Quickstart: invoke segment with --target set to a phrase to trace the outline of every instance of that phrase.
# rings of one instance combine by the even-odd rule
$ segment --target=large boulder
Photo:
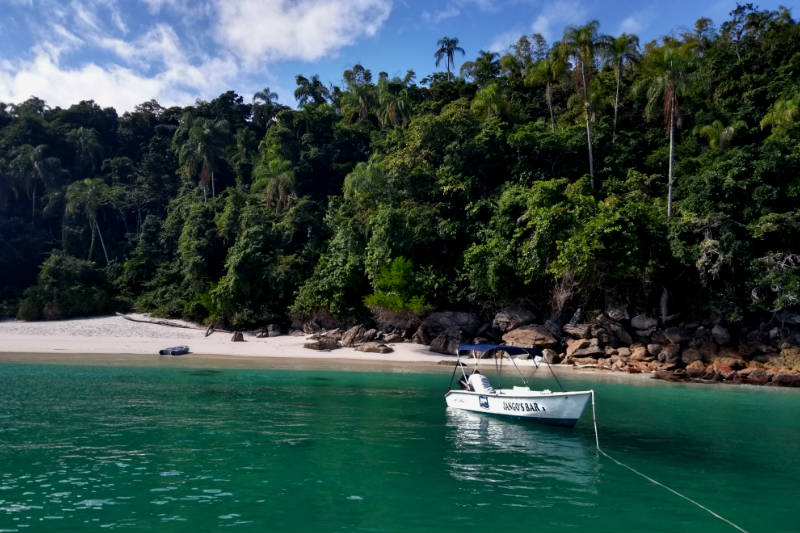
[[[382,343],[372,341],[374,342],[366,342],[359,345],[355,349],[362,352],[375,353],[379,353],[383,354],[388,353],[392,353],[394,350],[390,347]]]
[[[597,319],[598,324],[602,326],[607,331],[611,333],[616,339],[620,343],[624,345],[630,345],[633,341],[631,336],[619,322],[606,314],[602,314]],[[608,342],[603,344],[609,344]]]
[[[421,331],[428,339],[432,339],[453,328],[460,329],[464,337],[473,337],[477,332],[481,324],[477,315],[473,313],[447,311],[445,312],[436,312],[427,316],[420,326]]]
[[[590,338],[591,328],[589,324],[567,324],[562,327],[563,332],[569,336],[576,339],[586,339]]]
[[[597,338],[590,339],[571,339],[567,340],[566,356],[573,358],[593,357],[597,358],[598,356],[605,355],[603,350],[600,346]]]
[[[731,336],[727,329],[718,324],[713,327],[711,331],[711,335],[715,342],[720,345],[728,345],[731,341]]]
[[[430,351],[450,355],[457,355],[458,351],[458,347],[461,342],[463,333],[458,327],[451,327],[435,337],[431,342],[429,347]]]
[[[656,328],[659,322],[654,318],[644,315],[637,315],[631,318],[631,327],[637,330],[650,330]]]
[[[558,341],[547,328],[541,325],[527,325],[512,330],[504,334],[502,338],[505,343],[512,346],[527,347],[535,346],[552,348],[558,345]]]
[[[497,312],[492,322],[492,328],[503,333],[533,322],[536,318],[535,314],[528,310],[521,308],[506,308]]]
[[[345,331],[341,338],[341,344],[345,347],[352,347],[364,342],[364,335],[367,330],[364,325],[358,324]]]
[[[629,360],[633,362],[646,362],[651,361],[655,358],[648,353],[647,349],[644,345],[638,344],[632,344],[629,349],[631,353]]]
[[[750,366],[747,368],[743,369],[738,372],[738,377],[741,382],[757,385],[764,385],[769,381],[770,375],[765,369],[759,366]]]
[[[678,327],[670,327],[665,329],[663,333],[669,342],[675,344],[679,344],[688,340],[688,335],[686,331],[682,328]]]
[[[336,349],[340,347],[339,341],[334,338],[328,337],[321,337],[317,339],[304,344],[304,348],[316,350],[321,351],[328,351]]]
[[[657,356],[659,361],[663,363],[670,363],[668,364],[677,363],[680,359],[680,349],[679,345],[673,344],[670,344],[663,346]]]
[[[692,348],[687,348],[681,355],[681,359],[685,365],[689,365],[695,362],[703,360],[703,356],[699,350]]]
[[[771,382],[776,385],[780,386],[793,387],[800,387],[800,373],[796,373],[788,371],[778,371],[772,378]]]
[[[703,377],[706,373],[706,367],[704,363],[700,360],[696,360],[686,366],[686,375],[691,378],[698,379]]]
[[[232,337],[231,341],[234,342],[244,342],[244,337],[242,332],[240,331],[235,331]]]

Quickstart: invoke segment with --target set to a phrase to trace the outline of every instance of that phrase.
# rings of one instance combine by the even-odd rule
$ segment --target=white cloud
[[[476,5],[482,11],[486,12],[497,11],[499,8],[499,2],[492,0],[450,0],[443,8],[437,11],[428,11],[426,10],[422,12],[422,20],[427,23],[432,24],[437,24],[445,20],[456,17],[461,14],[462,10],[470,5]]]
[[[628,33],[637,35],[647,28],[655,17],[655,11],[652,7],[646,9],[640,10],[631,14],[622,20],[618,28],[617,34]]]
[[[545,6],[534,21],[532,25],[532,32],[541,34],[547,41],[551,41],[561,36],[561,32],[566,26],[580,24],[587,22],[587,10],[583,4],[577,0],[559,0],[551,4]]]
[[[509,50],[511,46],[515,44],[524,33],[525,32],[512,30],[501,34],[494,37],[489,46],[488,50],[502,55]]]
[[[388,17],[392,4],[387,0],[302,0],[292,3],[285,0],[243,0],[236,2],[225,0],[217,0],[218,26],[216,30],[216,38],[228,47],[246,63],[251,65],[274,60],[294,59],[312,61],[337,53],[342,47],[352,44],[361,36],[374,36]]]

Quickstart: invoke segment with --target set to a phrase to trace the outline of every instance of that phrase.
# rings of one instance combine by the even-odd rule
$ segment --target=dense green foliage
[[[267,88],[248,103],[232,91],[185,108],[163,108],[152,100],[121,116],[90,101],[51,110],[39,99],[0,107],[0,291],[5,311],[26,318],[50,318],[108,311],[113,298],[138,310],[244,326],[295,319],[416,316],[435,308],[487,309],[517,303],[562,318],[578,307],[625,303],[636,310],[691,314],[717,312],[735,318],[800,307],[800,28],[787,11],[762,11],[740,5],[718,29],[706,19],[697,20],[694,31],[640,46],[635,35],[603,36],[596,22],[565,29],[563,40],[550,46],[539,36],[522,37],[506,56],[482,51],[455,74],[459,39],[444,37],[432,51],[444,70],[416,83],[413,71],[400,80],[358,65],[344,72],[342,86],[327,87],[316,77],[297,76],[298,110],[282,106]]]

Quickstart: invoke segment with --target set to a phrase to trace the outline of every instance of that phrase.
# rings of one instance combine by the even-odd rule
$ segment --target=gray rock
[[[542,347],[554,347],[558,345],[558,341],[543,325],[526,325],[507,332],[502,338],[505,343],[512,346],[529,347],[535,346]]]
[[[364,336],[366,329],[363,325],[359,324],[354,326],[349,329],[343,334],[341,338],[341,342],[342,346],[346,347],[350,347],[355,346],[360,343],[364,341]]]
[[[606,311],[606,315],[613,320],[619,322],[630,318],[626,305],[622,304],[610,305]]]
[[[651,355],[655,357],[657,357],[663,348],[661,344],[653,343],[646,345],[647,352]]]
[[[785,324],[794,325],[800,325],[800,313],[791,313],[787,311],[781,311],[775,316],[778,320]]]
[[[730,343],[731,339],[730,334],[726,328],[718,324],[711,329],[711,334],[715,342],[720,345],[726,345]]]
[[[648,338],[652,336],[656,330],[655,328],[647,328],[649,329],[639,330],[635,330],[635,334],[639,337],[646,338]]]
[[[544,326],[554,337],[559,338],[563,336],[563,330],[562,326],[558,323],[552,320],[548,320],[544,322]]]
[[[276,324],[269,324],[266,328],[266,332],[268,337],[275,337],[280,336],[283,334],[282,330],[280,326]]]
[[[557,364],[562,360],[558,353],[554,350],[548,348],[542,349],[544,360],[551,364]]]
[[[636,330],[647,330],[652,329],[657,327],[658,321],[654,318],[644,315],[637,315],[631,318],[631,327]]]
[[[569,339],[567,342],[567,348],[566,353],[567,357],[576,358],[591,356],[597,357],[597,356],[605,353],[600,346],[599,342],[597,338],[593,338],[591,339]]]
[[[688,337],[686,333],[682,328],[676,327],[669,327],[664,330],[664,334],[667,339],[670,343],[675,344],[679,344],[688,340]]]
[[[532,323],[536,318],[535,314],[528,310],[520,308],[506,308],[497,312],[492,322],[492,328],[503,333],[519,327],[525,325]]]
[[[304,344],[304,348],[322,351],[328,351],[336,349],[340,347],[339,342],[333,338],[322,337],[318,339]]]
[[[676,363],[679,359],[680,349],[679,345],[673,344],[669,344],[662,347],[657,356],[659,361],[663,363]]]
[[[631,352],[630,348],[626,347],[619,347],[617,350],[617,355],[621,358],[626,358],[630,357],[631,353]]]
[[[458,347],[461,342],[462,332],[458,327],[452,327],[436,336],[430,343],[429,349],[434,352],[451,355],[457,355],[458,351]]]
[[[698,349],[690,348],[683,351],[681,355],[681,359],[685,365],[689,365],[699,361],[702,365],[702,360],[703,358],[701,353]]]
[[[465,337],[474,337],[481,324],[478,318],[474,313],[460,312],[438,312],[430,314],[421,324],[424,335],[431,339],[443,333],[447,330],[454,327],[460,329]]]
[[[567,324],[562,327],[564,333],[573,338],[580,339],[588,339],[590,336],[590,329],[591,329],[589,324]]]
[[[232,337],[231,341],[234,342],[244,342],[243,332],[239,331],[235,331]]]
[[[383,341],[386,343],[399,343],[404,342],[405,338],[401,334],[397,333],[385,333],[383,336]]]
[[[379,353],[383,354],[388,353],[392,353],[394,350],[390,347],[382,343],[378,342],[365,342],[356,347],[355,349],[362,352],[375,353]]]

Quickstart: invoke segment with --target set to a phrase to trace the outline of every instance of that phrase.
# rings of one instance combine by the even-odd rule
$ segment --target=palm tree
[[[591,85],[595,63],[595,48],[600,38],[598,34],[599,22],[595,20],[583,26],[577,27],[571,26],[566,29],[563,38],[563,43],[567,52],[575,60],[575,71],[582,93],[586,126],[590,176],[592,189],[595,189],[592,143],[591,121],[592,117],[591,100]]]
[[[684,93],[693,77],[692,67],[693,59],[688,53],[677,48],[665,46],[649,54],[646,75],[637,84],[636,91],[646,86],[648,103],[645,109],[646,118],[651,118],[661,102],[669,142],[667,217],[672,215],[672,199],[674,156],[674,142],[675,130],[682,126],[682,119],[679,107],[679,96]]]
[[[639,44],[639,40],[637,36],[630,34],[624,33],[617,37],[607,36],[601,37],[600,46],[607,63],[614,69],[616,77],[616,87],[612,136],[612,144],[615,143],[619,103],[620,99],[621,77],[622,71],[627,65],[631,65],[636,63],[640,60],[641,56],[638,50]]]
[[[495,81],[478,90],[472,102],[472,109],[477,111],[487,118],[498,116],[505,107],[505,101],[499,86]]]
[[[378,117],[381,123],[384,127],[388,125],[396,126],[407,121],[409,116],[410,105],[405,85],[407,85],[397,78],[390,81],[385,78],[381,78],[378,83]]]
[[[79,127],[67,133],[66,138],[74,144],[76,156],[78,164],[79,172],[84,175],[94,175],[98,167],[98,162],[102,161],[102,156],[103,148],[97,132],[94,128]]]
[[[301,75],[297,75],[296,79],[297,88],[293,94],[301,106],[311,105],[316,106],[325,103],[330,97],[330,92],[319,79],[319,75],[315,75],[309,80]]]
[[[798,115],[800,115],[800,91],[792,96],[779,98],[769,109],[760,122],[760,126],[762,130],[768,127],[773,127],[769,139],[779,139],[785,137],[790,130],[796,125]]]
[[[88,259],[92,259],[95,243],[95,236],[99,236],[105,259],[108,265],[109,259],[102,235],[97,220],[97,213],[100,207],[111,203],[111,189],[99,178],[88,178],[71,183],[66,190],[66,204],[65,209],[67,214],[73,214],[80,210],[86,215],[91,231],[91,238]]]
[[[187,112],[183,117],[173,139],[173,146],[177,153],[179,166],[178,172],[186,179],[191,179],[198,177],[203,190],[204,200],[207,200],[207,186],[211,182],[212,198],[215,198],[215,172],[219,167],[225,156],[225,139],[230,134],[228,122],[222,119],[218,120],[207,119],[202,117],[194,118]]]
[[[555,134],[555,127],[554,114],[552,104],[552,84],[557,82],[566,69],[566,59],[563,46],[556,44],[548,55],[539,61],[531,65],[526,73],[525,82],[529,85],[545,84],[545,96],[549,111],[551,122],[551,130]]]
[[[709,124],[701,126],[696,129],[700,136],[705,137],[709,143],[709,147],[713,150],[722,150],[729,145],[736,131],[746,126],[745,122],[741,120],[737,120],[732,124],[726,127],[720,120],[716,120]]]
[[[24,184],[28,196],[31,200],[31,221],[35,217],[37,194],[40,185],[46,181],[48,162],[44,155],[47,148],[45,145],[39,145],[35,147],[29,144],[25,144],[17,147],[11,152],[12,158],[9,164],[10,170],[16,177],[20,183]]]
[[[458,46],[459,40],[458,38],[444,37],[436,42],[439,48],[434,55],[436,59],[435,65],[438,67],[442,60],[445,59],[448,80],[451,80],[451,64],[454,69],[455,67],[454,58],[455,52],[459,52],[463,55],[465,55],[464,49]]]
[[[469,61],[462,64],[460,71],[462,77],[471,77],[479,87],[484,87],[494,78],[498,76],[500,72],[500,66],[498,60],[499,55],[493,52],[489,52],[481,50],[478,58],[474,61]]]

